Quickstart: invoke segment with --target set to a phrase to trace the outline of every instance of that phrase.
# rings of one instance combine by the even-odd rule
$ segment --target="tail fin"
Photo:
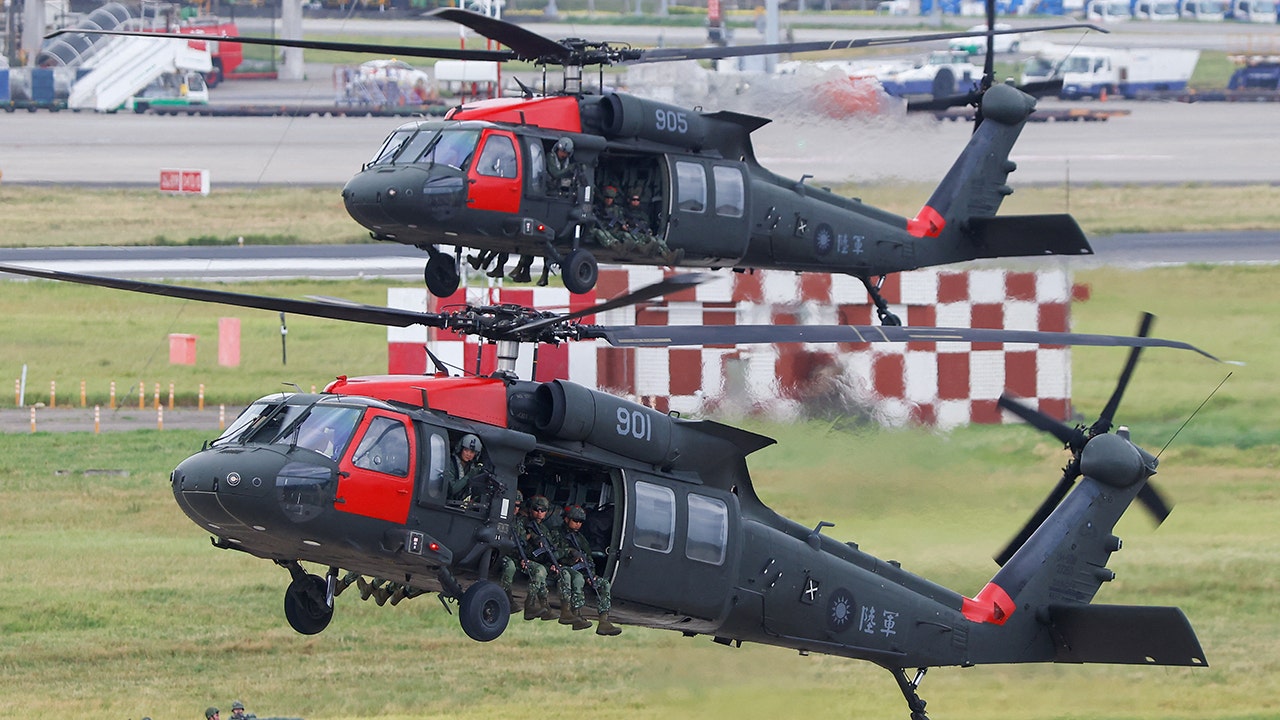
[[[908,222],[907,230],[918,238],[937,238],[935,243],[917,243],[915,258],[921,267],[980,258],[1058,254],[1092,254],[1092,248],[1072,216],[1061,214],[995,217],[1003,198],[1013,192],[1006,183],[1009,174],[1017,167],[1008,157],[1035,105],[1035,99],[1011,86],[997,85],[984,92],[981,102],[984,120],[978,127],[964,150],[916,217]]]
[[[972,623],[969,648],[972,663],[1065,662],[1095,662],[1206,666],[1197,637],[1178,608],[1089,606],[1102,583],[1115,577],[1105,566],[1111,554],[1120,548],[1120,540],[1112,533],[1115,525],[1155,471],[1156,459],[1120,435],[1104,434],[1091,439],[1081,454],[1082,479],[974,599],[964,600],[963,612]]]

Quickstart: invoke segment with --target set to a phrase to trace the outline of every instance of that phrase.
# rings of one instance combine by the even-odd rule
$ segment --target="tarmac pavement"
[[[239,406],[228,406],[220,413],[219,406],[208,406],[203,410],[178,408],[174,409],[164,408],[162,414],[151,408],[140,410],[136,407],[111,409],[103,407],[98,413],[98,421],[95,428],[95,410],[91,408],[52,408],[36,406],[34,410],[34,431],[32,407],[0,409],[0,433],[13,434],[39,432],[115,432],[141,430],[163,431],[168,430],[204,430],[208,432],[208,440],[217,437],[223,427],[231,422],[243,408]]]

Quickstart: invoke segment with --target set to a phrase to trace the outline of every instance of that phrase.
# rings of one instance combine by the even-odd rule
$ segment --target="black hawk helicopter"
[[[441,365],[434,376],[339,377],[321,393],[277,392],[254,402],[218,437],[171,472],[172,492],[181,509],[221,547],[270,560],[291,573],[283,607],[289,624],[301,634],[319,634],[333,618],[336,596],[353,583],[382,603],[433,592],[458,604],[462,630],[478,642],[498,639],[508,624],[512,600],[493,578],[502,557],[515,555],[516,494],[546,496],[555,507],[583,507],[600,553],[580,560],[586,573],[612,582],[613,622],[707,636],[726,646],[755,642],[870,661],[892,672],[915,720],[927,718],[917,688],[929,667],[1044,662],[1206,666],[1204,652],[1180,608],[1091,604],[1101,585],[1114,577],[1107,560],[1121,545],[1113,526],[1136,498],[1161,521],[1170,509],[1149,483],[1158,459],[1129,441],[1127,429],[1109,432],[1142,347],[1194,348],[1184,343],[1147,337],[1149,317],[1135,337],[1002,330],[852,326],[600,326],[578,322],[590,315],[689,288],[701,278],[683,274],[576,313],[561,316],[510,305],[459,308],[447,313],[423,313],[330,300],[294,300],[7,266],[3,272],[195,300],[389,326],[425,325],[478,336],[498,345],[499,368],[490,376],[450,377]],[[823,534],[827,521],[808,528],[774,513],[755,493],[745,458],[775,440],[710,420],[687,420],[565,380],[526,382],[513,374],[519,345],[594,339],[620,346],[805,342],[937,342],[942,340],[1124,346],[1133,348],[1116,389],[1096,423],[1073,429],[1006,396],[999,405],[1063,440],[1072,453],[1059,484],[998,560],[1001,567],[987,585],[969,598]],[[487,473],[465,499],[449,495],[444,474],[453,448],[469,434],[479,440]],[[303,561],[327,568],[318,574],[304,569]]]
[[[830,42],[804,42],[726,47],[640,49],[575,38],[555,41],[509,22],[460,8],[440,8],[429,15],[465,26],[509,49],[473,50],[242,37],[225,37],[230,42],[440,59],[534,62],[544,69],[543,93],[468,103],[451,109],[443,119],[411,121],[395,129],[342,193],[347,211],[377,239],[417,246],[430,254],[424,273],[428,289],[436,296],[447,297],[457,291],[464,246],[504,258],[512,253],[558,265],[570,292],[587,293],[598,280],[598,262],[749,270],[754,268],[848,274],[863,280],[883,323],[899,324],[877,291],[885,274],[981,258],[1092,253],[1089,243],[1070,214],[995,216],[1004,197],[1013,191],[1005,182],[1016,165],[1007,157],[1036,103],[1031,93],[1050,90],[1050,82],[1020,89],[993,83],[993,36],[1014,31],[994,29],[995,0],[987,0],[988,31],[922,34]],[[583,67],[603,66],[786,53],[803,53],[933,41],[986,34],[988,49],[982,82],[969,93],[934,99],[928,108],[973,104],[978,109],[974,135],[923,208],[909,219],[808,184],[776,175],[756,162],[750,135],[770,120],[733,112],[704,112],[610,91],[591,93],[582,86]],[[623,198],[637,197],[630,218],[609,220],[597,201],[611,187]],[[547,94],[545,69],[551,64],[564,68],[563,89]],[[571,173],[551,169],[556,147],[571,147]],[[1084,28],[1107,31],[1087,23],[1042,26],[1032,31]],[[614,221],[626,226],[613,228],[604,242],[595,232]],[[107,35],[156,35],[128,31],[97,31]],[[527,263],[512,275],[528,281]],[[453,256],[439,249],[443,245],[457,248]]]

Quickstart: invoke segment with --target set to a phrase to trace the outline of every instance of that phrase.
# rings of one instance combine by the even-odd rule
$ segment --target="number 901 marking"
[[[616,431],[619,435],[624,437],[628,436],[647,441],[651,441],[652,426],[651,417],[638,410],[630,410],[620,406],[616,413],[617,420]]]

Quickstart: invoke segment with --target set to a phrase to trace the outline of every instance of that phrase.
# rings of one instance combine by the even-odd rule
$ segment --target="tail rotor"
[[[1080,465],[1081,455],[1086,444],[1095,437],[1109,433],[1114,424],[1114,418],[1141,353],[1141,348],[1136,347],[1131,350],[1116,387],[1099,417],[1088,427],[1081,425],[1070,427],[1035,408],[1029,407],[1008,394],[1000,396],[998,405],[1038,429],[1049,433],[1062,442],[1071,453],[1071,458],[1063,469],[1061,478],[1024,526],[995,558],[998,565],[1004,566],[1015,553],[1045,521],[1072,488],[1081,474]],[[1148,481],[1139,492],[1137,498],[1159,524],[1170,514],[1171,506]],[[1144,338],[1149,335],[1154,319],[1150,313],[1143,313],[1137,335]],[[1127,430],[1121,429],[1119,434],[1127,440]]]

